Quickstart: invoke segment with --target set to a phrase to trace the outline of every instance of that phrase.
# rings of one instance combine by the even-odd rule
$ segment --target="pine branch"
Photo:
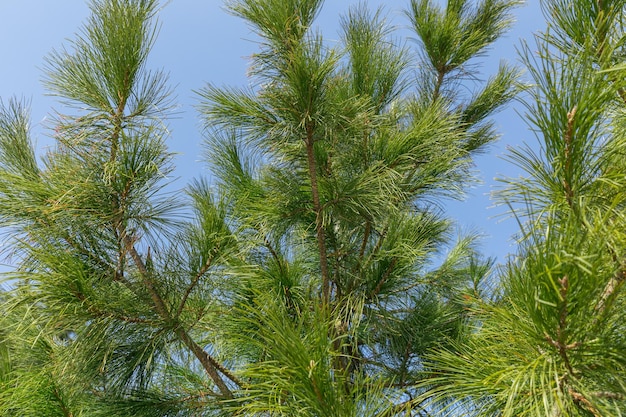
[[[312,386],[318,402],[321,404],[323,408],[327,408],[324,398],[320,390],[315,378],[312,374],[312,372],[310,372],[309,377],[311,381]],[[311,359],[310,371],[312,371],[312,370],[315,365],[314,361],[312,360]]]
[[[58,403],[62,413],[64,417],[73,417],[74,415],[65,402],[61,397],[61,396],[56,385],[54,385],[52,389],[53,396],[57,403]]]
[[[213,257],[209,256],[204,264],[200,270],[196,275],[188,287],[183,295],[179,306],[176,312],[174,317],[179,318],[183,311],[188,298],[193,290],[207,271],[210,269],[212,263]]]
[[[440,89],[441,90],[445,77],[447,71],[446,68],[441,68],[437,69],[437,77],[434,88],[433,95],[433,101],[437,101],[440,97],[441,93]]]
[[[546,333],[544,335],[546,339],[552,346],[556,348],[570,376],[575,377],[577,376],[570,362],[568,351],[580,347],[582,343],[578,342],[567,344],[566,340],[567,336],[566,329],[567,331],[568,301],[569,279],[566,274],[562,279],[559,280],[559,294],[561,299],[559,307],[559,319],[556,332],[557,332],[557,336],[556,340],[554,339]]]
[[[238,385],[241,385],[240,381],[218,363],[192,339],[176,318],[172,317],[165,303],[152,282],[151,275],[134,246],[133,240],[128,236],[124,234],[124,241],[127,247],[128,252],[133,260],[143,279],[144,284],[148,290],[158,314],[168,323],[173,326],[173,330],[183,343],[187,346],[200,362],[206,372],[218,387],[225,398],[233,398],[232,392],[217,372],[218,366],[221,372]]]
[[[366,220],[365,225],[364,235],[363,238],[359,252],[359,260],[361,265],[362,265],[366,248],[367,248],[367,244],[368,244],[371,231],[371,222],[368,220]]]
[[[121,194],[111,193],[112,212],[114,216],[113,227],[121,244],[119,258],[125,257],[125,253],[129,253],[138,270],[158,315],[173,329],[175,333],[200,362],[206,372],[216,385],[224,398],[233,398],[232,392],[218,373],[218,369],[236,384],[240,385],[238,380],[216,361],[193,340],[178,320],[178,315],[172,316],[171,312],[152,281],[152,275],[136,249],[134,238],[129,235],[123,223],[125,201],[128,197],[131,184],[130,179]],[[119,101],[116,109],[110,113],[114,129],[110,139],[110,163],[117,161],[120,136],[122,135],[124,113],[127,101],[128,95],[123,92],[130,92],[130,71],[126,70],[124,80],[123,91],[118,91],[118,97]],[[184,297],[180,305],[181,312],[187,297]]]
[[[320,260],[320,266],[322,278],[322,301],[323,305],[328,306],[330,301],[330,286],[329,271],[325,238],[322,213],[322,207],[320,202],[319,189],[317,179],[317,167],[314,152],[314,128],[311,123],[307,123],[305,143],[307,154],[307,162],[313,202],[313,207],[316,218],[316,235]]]
[[[383,229],[381,233],[380,233],[377,241],[373,249],[370,253],[368,257],[367,262],[370,262],[373,256],[377,255],[381,249],[388,232],[389,228],[389,224],[386,224]]]
[[[122,132],[122,128],[124,113],[126,106],[128,96],[124,95],[122,91],[118,91],[119,100],[118,107],[111,113],[114,129],[111,139],[111,143],[110,162],[114,162],[117,158],[117,154],[119,145],[119,138]],[[127,69],[125,73],[124,86],[124,91],[129,91],[129,70]]]
[[[599,410],[582,394],[570,388],[568,391],[574,402],[578,407],[591,413],[595,417],[603,417]]]
[[[376,297],[380,292],[383,286],[390,276],[397,263],[398,258],[393,258],[390,264],[385,271],[383,275],[372,292],[369,297],[369,299],[372,299]]]
[[[624,394],[609,392],[603,391],[599,391],[601,392],[594,392],[590,394],[595,397],[609,399],[623,401],[626,397]]]
[[[281,275],[285,273],[283,265],[283,263],[275,249],[273,248],[268,238],[265,235],[264,240],[264,245],[268,250],[279,268]]]

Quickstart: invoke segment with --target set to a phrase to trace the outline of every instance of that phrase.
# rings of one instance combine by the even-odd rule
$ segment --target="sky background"
[[[177,115],[169,124],[171,132],[170,149],[177,153],[175,175],[181,178],[176,183],[181,189],[191,177],[209,174],[206,165],[202,160],[201,122],[194,108],[198,98],[194,92],[209,83],[219,86],[244,86],[249,84],[246,74],[248,63],[246,58],[256,51],[254,36],[244,22],[226,13],[221,0],[170,0],[159,13],[160,32],[148,64],[149,68],[164,69],[170,75],[170,85],[174,87],[178,106]],[[6,103],[12,96],[29,100],[32,114],[31,128],[37,149],[41,151],[52,144],[45,128],[47,115],[54,109],[64,110],[54,97],[47,96],[41,82],[46,57],[52,49],[60,49],[79,29],[90,11],[85,0],[0,0],[0,97]],[[490,193],[496,183],[495,178],[519,175],[519,170],[503,158],[507,147],[536,142],[521,116],[523,109],[519,103],[514,103],[494,117],[502,136],[500,141],[491,147],[489,152],[476,159],[476,169],[482,184],[472,188],[464,202],[445,201],[443,205],[463,230],[473,230],[483,233],[482,248],[485,255],[497,257],[500,263],[516,249],[511,237],[517,230],[516,221],[502,218],[503,208],[494,208]],[[494,73],[501,60],[518,63],[516,48],[524,38],[532,45],[532,34],[545,27],[538,0],[527,0],[527,4],[515,10],[516,21],[511,31],[498,41],[482,62],[480,78],[484,80]],[[330,44],[338,40],[339,17],[352,5],[358,4],[360,0],[327,0],[316,23]],[[366,3],[373,8],[384,4],[389,19],[399,28],[399,34],[407,34],[408,19],[401,12],[408,6],[410,0],[371,0]]]

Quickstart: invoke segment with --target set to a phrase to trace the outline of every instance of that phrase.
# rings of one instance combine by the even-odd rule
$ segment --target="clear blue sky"
[[[193,91],[201,88],[207,83],[236,86],[246,85],[247,56],[255,51],[253,36],[247,26],[240,20],[227,14],[222,8],[223,0],[171,0],[160,13],[161,31],[151,56],[150,67],[164,69],[170,73],[170,84],[175,87],[180,114],[170,122],[172,135],[169,143],[172,150],[179,153],[176,174],[182,178],[177,183],[182,189],[187,179],[200,174],[207,174],[205,165],[200,161],[201,147],[200,121],[193,107],[196,102]],[[46,96],[41,84],[44,57],[54,48],[60,48],[78,30],[88,13],[86,0],[0,0],[0,15],[3,21],[0,30],[0,97],[5,101],[14,96],[30,99],[32,114],[32,130],[40,150],[51,144],[44,127],[46,116],[53,108],[62,109],[53,97]],[[518,229],[514,220],[502,221],[493,217],[503,212],[502,208],[488,209],[493,204],[488,195],[494,183],[494,177],[518,176],[518,169],[502,159],[506,146],[515,146],[525,142],[534,143],[535,139],[516,111],[522,111],[518,103],[497,115],[496,121],[503,138],[488,153],[478,159],[476,168],[483,184],[472,189],[464,202],[446,201],[446,207],[462,228],[478,230],[484,234],[483,249],[487,256],[497,256],[500,262],[514,249],[510,236]],[[543,28],[545,24],[539,8],[539,0],[527,0],[527,4],[516,11],[517,22],[511,31],[497,43],[486,60],[481,78],[485,79],[496,69],[500,59],[515,63],[517,59],[516,48],[522,38],[530,40],[532,33]],[[360,0],[327,0],[317,22],[328,40],[337,39],[339,15]],[[384,5],[394,23],[401,27],[408,23],[400,11],[409,4],[409,0],[372,0],[367,3],[373,7]]]

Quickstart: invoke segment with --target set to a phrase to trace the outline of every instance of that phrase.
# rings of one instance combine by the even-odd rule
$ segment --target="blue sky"
[[[161,30],[150,59],[149,67],[165,69],[170,75],[170,84],[175,88],[179,110],[177,117],[170,121],[171,137],[169,144],[172,150],[178,153],[176,175],[181,177],[177,184],[182,188],[188,178],[207,173],[205,164],[200,161],[202,139],[199,118],[193,107],[196,102],[194,91],[201,88],[208,82],[218,85],[242,86],[247,84],[246,74],[247,64],[246,57],[255,52],[254,36],[243,22],[223,11],[223,0],[173,0],[166,4],[159,15]],[[0,97],[5,101],[13,96],[25,98],[31,102],[33,135],[39,150],[51,145],[44,127],[47,114],[53,109],[63,109],[52,97],[46,96],[41,84],[44,57],[54,48],[59,49],[80,27],[90,11],[85,0],[0,0],[0,15],[4,21],[0,28]],[[522,112],[521,105],[513,104],[495,117],[502,139],[486,154],[477,159],[476,170],[484,183],[469,190],[469,197],[462,202],[445,201],[446,208],[464,230],[476,230],[484,234],[483,249],[486,256],[497,256],[500,262],[515,249],[510,236],[518,229],[515,221],[496,218],[505,209],[488,207],[494,205],[489,196],[495,177],[518,176],[520,171],[502,158],[507,146],[516,146],[524,142],[534,143],[534,136],[527,128],[518,112]],[[516,22],[512,30],[498,42],[484,61],[480,78],[485,79],[494,72],[500,61],[517,62],[516,48],[522,38],[531,41],[532,34],[545,26],[538,0],[527,0],[527,4],[516,10]],[[336,40],[339,17],[350,5],[359,3],[359,0],[327,0],[317,22],[328,41]],[[372,0],[367,3],[373,7],[384,5],[392,21],[401,28],[409,23],[400,11],[409,4],[409,0]]]

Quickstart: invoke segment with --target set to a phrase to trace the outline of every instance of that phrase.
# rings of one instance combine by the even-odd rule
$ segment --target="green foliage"
[[[25,106],[11,102],[0,110],[0,226],[10,228],[17,269],[9,276],[11,289],[3,294],[2,311],[13,325],[3,330],[0,348],[0,415],[135,416],[230,415],[384,416],[421,414],[425,406],[413,400],[425,392],[424,361],[433,350],[457,351],[472,337],[477,315],[471,309],[491,296],[484,288],[494,263],[479,256],[475,235],[461,235],[454,244],[454,225],[439,209],[444,197],[460,198],[472,179],[473,158],[498,137],[489,117],[517,95],[519,70],[504,65],[484,84],[469,81],[476,70],[469,61],[479,56],[508,28],[516,1],[450,2],[444,10],[427,1],[413,1],[407,13],[421,44],[421,61],[396,38],[381,9],[372,13],[363,5],[352,8],[341,21],[342,44],[332,48],[313,25],[322,4],[319,0],[230,1],[227,10],[247,21],[258,36],[260,51],[251,58],[251,89],[225,88],[210,85],[200,90],[198,108],[206,125],[206,154],[214,180],[194,180],[183,192],[168,196],[163,190],[172,168],[165,127],[170,101],[165,75],[144,67],[156,34],[156,1],[93,0],[91,17],[69,48],[50,54],[45,85],[67,105],[68,114],[58,113],[52,125],[57,145],[38,162],[29,137]],[[426,71],[414,79],[412,70],[419,65]]]
[[[429,0],[412,0],[409,16],[413,25],[423,44],[425,52],[434,70],[444,74],[460,68],[469,60],[477,55],[484,52],[485,48],[505,32],[511,22],[510,8],[521,3],[515,0],[483,0],[477,5],[473,5],[466,0],[454,0],[448,1],[444,10],[438,5]]]
[[[530,416],[620,416],[626,409],[624,315],[624,208],[626,187],[623,160],[625,139],[623,125],[624,93],[620,73],[624,69],[613,64],[621,61],[623,4],[619,2],[543,1],[549,23],[548,31],[537,37],[536,53],[524,45],[521,52],[534,84],[526,101],[526,120],[538,136],[539,150],[528,147],[511,151],[511,160],[526,172],[521,178],[504,180],[505,186],[497,195],[520,221],[519,250],[502,271],[501,294],[494,306],[479,302],[475,309],[479,325],[466,344],[457,351],[440,351],[429,354],[430,389],[421,397],[435,406],[445,407],[451,404],[476,404],[475,415]]]

